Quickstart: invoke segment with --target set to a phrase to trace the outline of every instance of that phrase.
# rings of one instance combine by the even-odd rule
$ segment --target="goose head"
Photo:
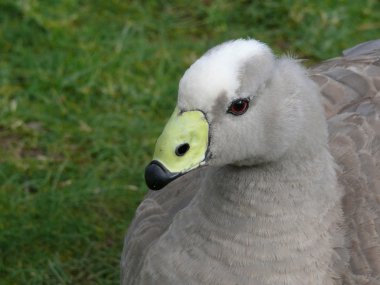
[[[316,85],[308,78],[306,71],[295,60],[288,58],[276,58],[268,46],[258,41],[241,39],[224,43],[211,49],[191,65],[180,80],[177,105],[163,132],[157,141],[152,162],[146,168],[145,177],[148,187],[153,190],[159,190],[170,182],[184,174],[203,165],[220,166],[227,165],[254,166],[279,160],[294,152],[299,152],[301,145],[307,145],[309,150],[316,146],[326,145],[327,139],[326,125]]]

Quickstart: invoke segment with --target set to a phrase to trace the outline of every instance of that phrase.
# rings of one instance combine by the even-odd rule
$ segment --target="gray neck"
[[[340,198],[335,186],[335,173],[330,155],[327,150],[296,165],[292,159],[285,159],[281,162],[253,167],[239,167],[229,166],[209,169],[201,188],[190,205],[177,215],[168,231],[156,244],[157,249],[164,248],[164,243],[172,245],[173,252],[168,253],[168,260],[172,260],[171,266],[176,266],[176,275],[168,271],[166,279],[161,279],[167,283],[194,279],[194,284],[235,284],[233,280],[239,280],[238,284],[330,284],[328,270],[332,252],[332,243],[329,230],[338,218],[337,204]],[[203,269],[201,264],[211,264],[208,270]],[[167,267],[161,265],[160,272]]]
[[[290,159],[253,167],[226,166],[219,168],[210,168],[202,188],[196,199],[202,214],[211,220],[219,227],[227,226],[231,222],[235,230],[250,230],[245,227],[264,219],[266,224],[270,222],[286,225],[288,230],[296,230],[298,223],[304,222],[308,223],[321,219],[325,209],[331,206],[331,199],[334,204],[337,194],[335,188],[335,173],[330,155],[327,151],[325,153],[307,160],[297,164]],[[261,227],[252,229],[252,232],[273,230],[277,234],[283,234],[281,227],[270,229],[265,224]]]
[[[328,231],[337,216],[331,217],[331,212],[335,209],[340,197],[335,188],[335,173],[330,155],[327,151],[306,160],[297,159],[298,165],[291,159],[255,167],[236,167],[230,166],[210,170],[201,193],[197,198],[200,211],[204,219],[202,224],[212,232],[214,236],[224,237],[228,244],[235,244],[231,252],[224,252],[225,258],[238,267],[242,264],[249,267],[248,272],[255,271],[255,278],[262,284],[277,284],[272,278],[278,278],[278,284],[327,284],[327,269],[331,256],[332,246]],[[287,272],[288,283],[284,277],[283,272]]]

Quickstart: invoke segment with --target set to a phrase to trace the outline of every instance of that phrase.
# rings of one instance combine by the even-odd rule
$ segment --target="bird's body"
[[[208,151],[200,165],[167,185],[162,191],[150,191],[139,207],[126,237],[122,260],[122,284],[309,284],[380,284],[380,55],[380,51],[353,50],[347,57],[331,61],[307,72],[293,59],[275,58],[267,47],[255,41],[240,40],[221,45],[207,53],[189,69],[181,80],[178,107],[183,113],[199,109],[205,114],[209,127]],[[241,98],[249,98],[249,109],[235,116],[231,112],[232,103]],[[323,104],[327,115],[326,121]]]

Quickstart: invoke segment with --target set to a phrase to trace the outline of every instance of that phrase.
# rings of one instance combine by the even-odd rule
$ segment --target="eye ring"
[[[245,113],[249,107],[249,102],[250,102],[249,98],[244,98],[242,99],[237,99],[233,101],[232,102],[228,108],[227,112],[237,116],[241,115]]]

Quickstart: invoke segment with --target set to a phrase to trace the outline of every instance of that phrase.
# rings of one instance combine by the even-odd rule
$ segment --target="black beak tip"
[[[150,164],[149,163],[145,169],[145,180],[148,187],[152,190],[159,190],[161,189],[176,178],[180,176],[180,173],[172,173],[167,170],[160,162],[154,160]]]

